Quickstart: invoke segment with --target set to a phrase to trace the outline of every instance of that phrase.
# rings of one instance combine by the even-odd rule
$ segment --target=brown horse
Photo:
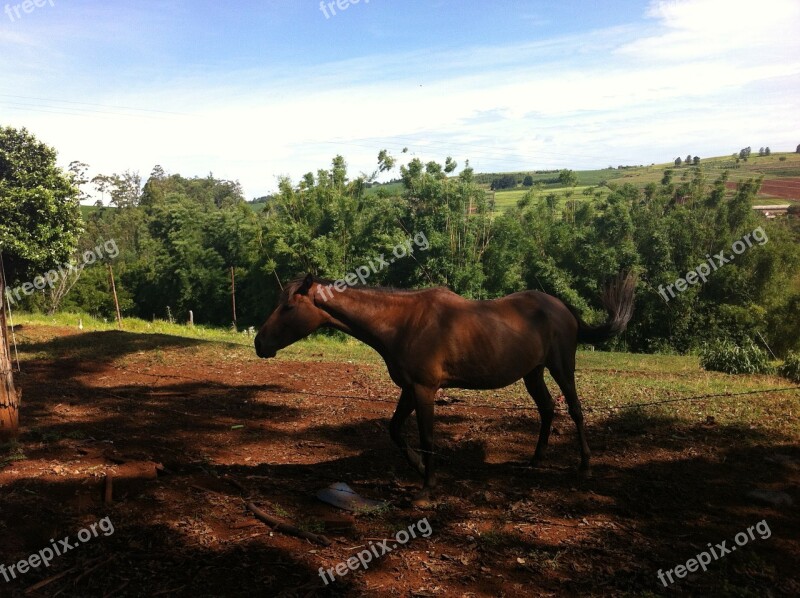
[[[433,428],[435,396],[439,388],[497,389],[523,379],[538,408],[542,422],[532,463],[539,464],[547,448],[555,406],[542,375],[546,366],[564,394],[577,429],[581,458],[580,472],[589,475],[590,457],[581,407],[574,380],[576,347],[579,342],[593,343],[606,340],[624,330],[632,314],[635,279],[631,275],[619,277],[607,287],[601,298],[610,316],[606,323],[595,327],[584,323],[574,310],[555,297],[536,291],[526,291],[489,301],[470,301],[444,288],[412,290],[346,286],[309,275],[287,284],[275,309],[257,335],[254,346],[259,357],[268,358],[323,326],[343,331],[374,348],[385,360],[390,376],[402,392],[390,426],[391,437],[411,464],[425,478],[420,502],[424,502],[435,485]],[[403,425],[413,411],[417,413],[421,451],[410,449],[402,434]]]

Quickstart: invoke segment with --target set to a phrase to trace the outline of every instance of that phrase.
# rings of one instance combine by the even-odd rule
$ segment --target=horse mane
[[[356,288],[373,291],[380,293],[394,294],[397,293],[415,293],[426,289],[408,289],[384,286],[373,286],[358,284],[347,286],[351,288]],[[293,279],[287,283],[281,296],[281,300],[286,300],[292,295],[296,293],[300,286],[304,283],[306,276],[304,275]],[[318,284],[326,286],[335,284],[336,280],[318,276],[312,275],[313,281]],[[434,287],[438,289],[443,287]]]

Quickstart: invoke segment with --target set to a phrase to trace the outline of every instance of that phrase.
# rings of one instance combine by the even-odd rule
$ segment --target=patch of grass
[[[323,533],[325,529],[324,523],[320,521],[306,518],[304,518],[297,523],[297,527],[302,530],[307,532],[319,534]]]
[[[700,359],[701,366],[706,370],[723,372],[731,374],[761,374],[770,373],[775,369],[771,366],[767,353],[751,341],[740,345],[724,340],[720,340],[706,344],[701,352]]]
[[[286,518],[290,518],[291,514],[286,510],[279,505],[275,503],[274,503],[270,506],[272,506],[272,510],[280,517]]]
[[[213,343],[225,343],[236,349],[236,358],[257,359],[253,347],[254,337],[246,332],[236,332],[229,329],[198,325],[191,326],[159,320],[147,321],[135,318],[123,318],[123,331],[128,333],[162,335],[206,341]],[[350,337],[335,336],[325,333],[317,333],[279,352],[279,358],[300,361],[349,361],[380,362],[380,357],[368,346]],[[105,321],[85,314],[64,312],[52,316],[36,313],[15,313],[15,324],[24,326],[33,325],[41,325],[71,328],[78,332],[78,327],[82,322],[84,333],[93,332],[118,331],[116,322]],[[166,358],[161,350],[155,350],[150,355],[154,363],[164,364]],[[192,346],[185,349],[191,353],[200,354],[204,348]],[[63,336],[57,331],[53,331],[51,339]],[[43,359],[48,358],[46,353],[39,352],[37,357]],[[219,348],[214,346],[213,351],[219,352]]]
[[[356,515],[366,519],[371,519],[376,520],[385,519],[389,514],[393,512],[393,507],[388,502],[375,507],[371,507],[357,510]]]
[[[783,364],[778,369],[780,375],[794,382],[800,383],[800,353],[789,352]]]
[[[546,570],[556,571],[560,565],[560,560],[566,551],[560,550],[555,550],[552,554],[546,550],[533,549],[527,553],[527,560],[529,565],[541,571]]]
[[[12,462],[25,460],[27,458],[23,451],[22,445],[17,441],[14,440],[6,444],[0,445],[0,468],[4,468]]]
[[[504,547],[511,547],[517,545],[519,541],[519,539],[516,534],[510,533],[500,529],[493,529],[483,533],[478,537],[477,541],[482,548],[494,549]]]

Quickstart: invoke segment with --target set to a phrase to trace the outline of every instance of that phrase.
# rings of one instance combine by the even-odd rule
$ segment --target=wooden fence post
[[[13,439],[18,435],[19,425],[19,406],[21,393],[17,391],[14,385],[12,359],[7,335],[5,281],[4,273],[0,271],[0,442],[7,442]]]
[[[113,268],[110,263],[108,265],[110,277],[110,281],[113,295],[116,311],[116,315],[119,329],[122,330],[122,324],[118,298],[116,290],[114,276],[113,272]]]
[[[233,312],[233,325],[234,329],[238,329],[237,326],[236,303],[235,286],[235,280],[234,267],[230,266],[231,282],[232,308]]]

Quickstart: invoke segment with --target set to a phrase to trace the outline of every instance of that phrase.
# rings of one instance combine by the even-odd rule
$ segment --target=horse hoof
[[[430,494],[429,490],[422,490],[412,502],[412,505],[417,508],[430,508],[433,504]]]
[[[528,463],[530,467],[536,469],[540,469],[544,468],[544,462],[542,458],[538,458],[534,457]]]
[[[592,470],[588,468],[580,468],[579,471],[579,475],[581,479],[588,480],[593,478]]]

